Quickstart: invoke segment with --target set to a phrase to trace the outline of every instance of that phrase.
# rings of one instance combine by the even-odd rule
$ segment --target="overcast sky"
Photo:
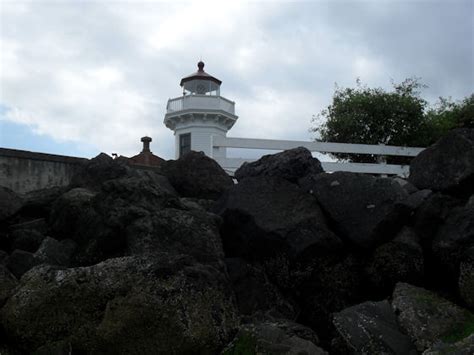
[[[151,148],[154,153],[168,159],[174,156],[174,134],[162,124],[168,98],[181,96],[180,79],[196,70],[196,64],[202,57],[207,72],[222,80],[221,95],[236,102],[238,121],[227,136],[257,138],[310,140],[310,118],[330,104],[336,82],[341,87],[354,86],[357,77],[370,86],[379,86],[389,89],[391,80],[399,82],[408,77],[418,76],[428,87],[421,95],[433,104],[440,95],[460,99],[474,92],[474,1],[449,0],[303,1],[202,1],[185,2],[145,1],[96,1],[62,0],[0,1],[0,147],[5,147],[77,156],[92,157],[101,151],[129,156],[141,151],[140,137],[147,135],[153,138]]]

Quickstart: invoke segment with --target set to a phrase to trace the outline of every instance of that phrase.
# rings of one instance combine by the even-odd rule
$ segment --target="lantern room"
[[[168,100],[164,122],[167,127],[175,132],[175,158],[179,158],[190,150],[201,151],[212,158],[226,158],[226,148],[217,148],[213,146],[213,136],[225,136],[235,123],[238,118],[235,114],[235,103],[221,96],[220,88],[222,83],[220,80],[204,71],[204,62],[200,61],[196,72],[181,79],[182,95]]]

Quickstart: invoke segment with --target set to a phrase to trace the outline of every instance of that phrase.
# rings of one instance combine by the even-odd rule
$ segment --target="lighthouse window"
[[[180,151],[179,157],[180,157],[187,153],[191,150],[191,134],[189,133],[185,134],[181,134],[179,137],[179,153]]]

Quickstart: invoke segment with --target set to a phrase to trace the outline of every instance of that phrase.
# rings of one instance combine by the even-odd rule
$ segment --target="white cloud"
[[[202,57],[209,72],[223,80],[222,94],[235,102],[240,119],[229,134],[233,136],[307,140],[311,117],[329,104],[335,81],[342,86],[353,86],[357,76],[370,85],[390,86],[390,78],[399,81],[413,75],[432,78],[433,96],[462,96],[471,93],[473,52],[466,51],[461,35],[473,23],[464,14],[473,8],[468,2],[449,7],[423,2],[412,5],[408,2],[394,3],[387,1],[380,5],[376,2],[273,2],[203,1],[198,2],[118,1],[59,1],[3,2],[0,8],[0,104],[8,109],[3,119],[27,125],[36,132],[60,140],[91,144],[101,151],[133,155],[140,149],[139,138],[145,134],[153,137],[152,151],[166,158],[174,157],[173,133],[162,124],[167,98],[180,96],[179,79],[195,70],[196,61]],[[445,26],[436,26],[444,12],[452,13]],[[459,53],[453,69],[451,63],[455,60],[443,52]]]

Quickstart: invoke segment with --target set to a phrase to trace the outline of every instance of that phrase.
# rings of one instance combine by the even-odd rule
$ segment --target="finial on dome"
[[[198,69],[199,69],[198,71],[202,72],[205,64],[204,63],[202,60],[200,61],[199,61],[197,65],[198,65]]]

